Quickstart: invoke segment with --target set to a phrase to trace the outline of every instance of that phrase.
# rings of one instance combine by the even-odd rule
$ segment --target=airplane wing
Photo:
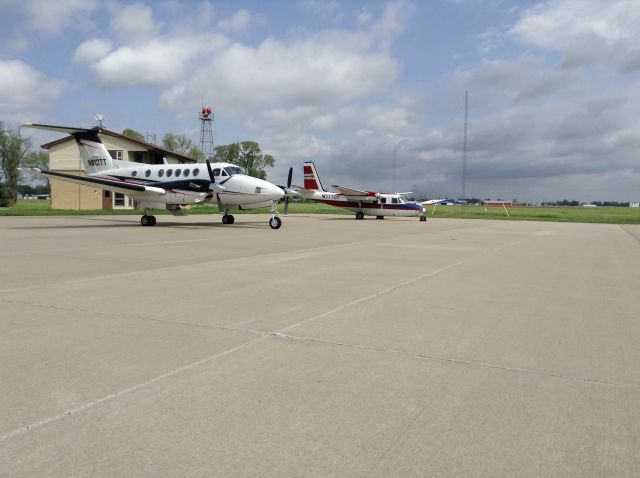
[[[446,201],[446,199],[433,199],[429,200],[421,202],[422,205],[425,205],[438,204]]]
[[[155,195],[162,195],[166,194],[165,188],[160,188],[138,184],[127,183],[122,180],[102,178],[87,176],[80,176],[57,172],[36,170],[38,174],[61,179],[66,181],[116,192],[130,195],[133,193]]]
[[[348,198],[356,201],[369,202],[374,202],[378,200],[378,198],[375,193],[366,191],[359,190],[338,185],[332,185],[332,187],[339,191],[343,195]]]

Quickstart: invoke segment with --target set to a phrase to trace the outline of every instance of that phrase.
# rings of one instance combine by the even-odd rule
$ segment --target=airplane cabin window
[[[392,198],[392,202],[393,204],[397,204],[398,203],[398,199],[396,198]]]
[[[184,175],[185,177],[189,176],[190,172],[190,170],[189,169],[185,169],[184,171]]]
[[[179,177],[181,175],[181,171],[180,169],[176,169],[175,174],[176,177]]]
[[[198,176],[199,174],[199,168],[195,168],[193,171],[193,176]]]
[[[137,175],[137,171],[133,170],[135,171],[132,171],[131,175],[133,176],[131,177],[136,177]]]
[[[158,176],[161,177],[165,176],[164,175],[164,170],[162,169],[161,168],[158,172]]]
[[[167,177],[168,177],[172,176],[173,172],[172,169],[168,169],[167,172]]]
[[[146,178],[147,177],[150,177],[151,173],[151,170],[147,169],[145,173]]]

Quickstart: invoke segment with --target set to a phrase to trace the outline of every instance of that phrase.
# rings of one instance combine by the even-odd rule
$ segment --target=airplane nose
[[[277,186],[273,185],[268,189],[268,191],[267,192],[271,200],[278,200],[284,197],[285,193],[284,190]]]

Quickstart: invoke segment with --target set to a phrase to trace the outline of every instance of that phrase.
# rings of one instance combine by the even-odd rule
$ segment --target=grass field
[[[573,207],[507,207],[506,211],[501,207],[467,206],[436,206],[426,207],[426,217],[446,218],[513,220],[620,224],[640,224],[640,209],[624,207],[601,207],[595,208]],[[103,211],[105,210],[90,211],[60,210],[51,209],[48,201],[20,201],[14,206],[10,208],[0,208],[0,216],[42,216],[65,215],[140,215],[140,211],[124,210]],[[289,214],[354,214],[349,211],[317,203],[290,203]],[[217,206],[195,206],[188,209],[188,214],[216,214],[218,210]],[[269,208],[263,208],[246,212],[269,214]],[[158,215],[169,214],[168,211],[159,210],[152,213]],[[239,211],[233,211],[233,214],[243,214]],[[283,205],[278,209],[283,212]]]

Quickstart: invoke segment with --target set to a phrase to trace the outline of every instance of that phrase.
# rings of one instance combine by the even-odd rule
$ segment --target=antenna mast
[[[468,91],[465,91],[465,103],[464,126],[464,132],[463,155],[462,178],[462,195],[461,199],[466,199],[466,180],[467,158],[467,137],[468,115]]]
[[[206,159],[212,158],[214,155],[214,145],[212,124],[214,120],[214,116],[211,107],[205,107],[203,106],[199,115],[199,118],[201,122],[200,147],[201,151],[203,152]]]

